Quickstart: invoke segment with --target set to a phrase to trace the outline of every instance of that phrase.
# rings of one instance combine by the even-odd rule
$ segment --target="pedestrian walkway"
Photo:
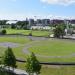
[[[26,71],[24,70],[14,68],[14,70],[11,66],[10,69],[10,71],[14,73],[14,74],[21,75],[28,75]],[[8,71],[9,71],[8,67],[4,67],[5,70]],[[0,68],[2,66],[3,68],[3,65],[0,65]]]
[[[14,69],[14,73],[18,75],[28,75],[26,71],[19,69]]]
[[[71,34],[63,36],[65,39],[74,39],[75,41],[75,34],[69,35]]]

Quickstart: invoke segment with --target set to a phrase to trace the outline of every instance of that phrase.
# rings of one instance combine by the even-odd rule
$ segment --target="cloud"
[[[67,5],[74,4],[75,2],[75,0],[39,0],[42,2],[50,4],[54,4]]]

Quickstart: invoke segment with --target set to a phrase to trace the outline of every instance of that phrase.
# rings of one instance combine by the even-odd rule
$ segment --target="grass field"
[[[11,29],[6,29],[8,35],[9,34],[19,34],[30,35],[28,34],[32,32],[32,35],[35,36],[47,36],[52,32],[47,31],[35,30],[23,30]]]
[[[23,53],[22,49],[24,48],[24,44],[31,42],[30,39],[23,37],[13,37],[3,36],[5,37],[0,37],[0,43],[5,42],[9,42],[21,44],[19,47],[13,48],[12,49],[16,57],[19,58],[25,58],[27,56]],[[4,51],[8,48],[2,47],[0,46],[0,56],[3,55]],[[24,59],[24,60],[25,60],[26,59]]]
[[[32,52],[33,52],[38,55],[44,56],[44,58],[41,58],[39,57],[39,58],[41,61],[44,61],[44,60],[50,62],[51,61],[51,62],[54,61],[54,62],[60,61],[60,62],[62,61],[62,62],[72,62],[75,61],[75,41],[72,41],[72,40],[70,41],[70,40],[57,40],[57,39],[50,39],[45,41],[41,41],[36,44],[28,49]],[[46,57],[45,56],[48,56],[48,58]],[[45,59],[44,59],[45,58]]]
[[[22,37],[17,37],[19,36],[13,37],[15,36],[11,37],[5,36],[4,37],[0,37],[0,42],[10,42],[23,44],[28,43],[30,40],[28,38]]]
[[[61,55],[59,56],[68,55],[74,52],[75,52],[75,42],[71,41],[61,40],[57,40],[53,39],[55,40],[50,39],[50,40],[43,41],[37,42],[40,44],[38,45],[34,45],[34,46],[30,48],[29,47],[30,51],[32,51],[38,54],[43,55],[50,56],[54,56]]]
[[[42,65],[42,66],[41,70],[40,75],[75,75],[75,65],[73,66],[68,66],[70,65],[66,66],[61,66],[49,65],[44,66],[46,65]],[[17,63],[18,67],[19,68],[20,68],[24,70],[25,70],[25,63],[21,63],[19,62]]]
[[[28,43],[28,44],[31,43],[32,47],[31,46],[28,50],[35,53],[36,54],[41,56],[37,56],[37,57],[39,61],[50,62],[75,62],[75,41],[71,40],[64,40],[54,39],[50,39],[42,41],[31,41],[30,39],[23,37],[10,37],[6,36],[4,37],[0,37],[0,42],[12,42],[21,44],[21,46],[14,48],[12,48],[14,53],[18,59],[19,58],[20,58],[25,60],[27,56],[27,54],[26,54],[22,51],[24,47],[24,45]],[[7,48],[1,47],[0,47],[0,55],[2,55],[3,51]]]
[[[75,66],[49,66],[51,67],[47,66],[49,67],[46,66],[41,69],[41,74],[39,75],[75,75]]]
[[[0,48],[0,56],[1,58],[4,53],[5,49],[6,48],[1,47]]]
[[[50,65],[42,65],[42,66],[41,70],[40,75],[75,75],[75,66],[68,66],[70,65],[66,66],[62,66]],[[18,67],[19,68],[25,70],[25,63],[21,63],[19,62],[17,63]]]
[[[46,62],[75,62],[75,55],[74,57],[75,51],[75,41],[73,40],[65,40],[55,39],[51,39],[40,41],[32,41],[29,39],[25,37],[13,37],[3,36],[5,37],[0,37],[0,42],[7,42],[20,43],[21,45],[21,46],[14,48],[12,48],[13,51],[16,57],[17,58],[21,59],[26,60],[27,56],[27,54],[23,53],[22,49],[24,48],[24,44],[31,44],[32,46],[32,47],[28,49],[36,54],[43,56],[55,56],[54,58],[46,57],[41,57],[37,56],[38,60]],[[39,75],[75,75],[75,66],[45,66],[43,65],[41,70],[41,74]],[[18,67],[16,68],[24,69],[25,71],[25,63],[23,63],[17,62]],[[0,56],[3,55],[4,51],[8,48],[0,47],[0,48]],[[62,58],[56,56],[70,56],[73,55],[73,57],[65,57],[67,58],[60,57]]]

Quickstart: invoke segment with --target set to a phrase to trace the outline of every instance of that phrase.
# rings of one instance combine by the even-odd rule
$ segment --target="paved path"
[[[28,75],[26,71],[19,69],[14,69],[14,73],[18,75]],[[12,71],[12,67],[10,70]]]
[[[24,70],[14,68],[14,71],[13,70],[12,66],[11,68],[10,66],[10,70],[13,74],[14,73],[18,75],[28,75],[26,71]],[[10,72],[9,71],[8,67],[4,67],[5,66],[4,65],[0,65],[0,68],[1,66],[2,68],[3,66],[6,71]]]
[[[0,46],[3,47],[10,47],[13,48],[18,47],[22,44],[17,43],[7,42],[0,42]]]

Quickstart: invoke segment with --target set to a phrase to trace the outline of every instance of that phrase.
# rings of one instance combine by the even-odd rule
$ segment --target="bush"
[[[29,36],[32,36],[32,33],[29,33]]]
[[[40,63],[37,59],[34,53],[30,53],[32,54],[27,58],[26,65],[26,71],[28,74],[29,75],[34,75],[35,72],[35,75],[38,75],[40,73],[41,67]]]
[[[6,34],[6,30],[5,29],[1,31],[1,34],[4,35]]]
[[[60,25],[56,26],[57,27],[53,30],[54,32],[54,36],[58,38],[62,37],[62,39],[64,34],[65,36],[64,32],[64,28],[65,30],[64,25]]]

